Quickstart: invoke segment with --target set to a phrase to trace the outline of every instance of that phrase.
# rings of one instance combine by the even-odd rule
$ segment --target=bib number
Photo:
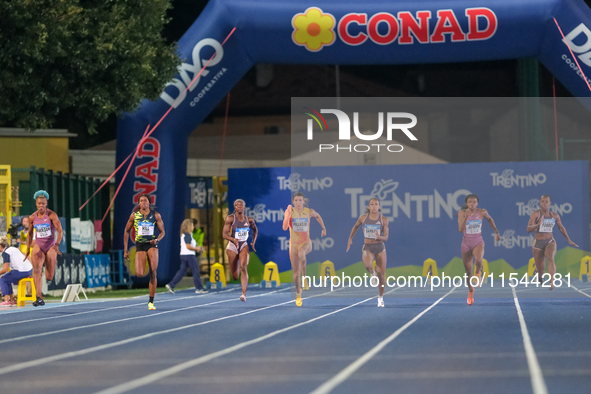
[[[370,239],[377,239],[377,237],[380,233],[381,227],[379,224],[364,224],[364,237]]]
[[[150,236],[154,235],[154,224],[150,222],[139,222],[138,225],[138,229],[139,235],[144,236]]]
[[[295,232],[307,232],[308,230],[308,219],[306,218],[292,218],[292,227]]]
[[[553,218],[549,219],[545,218],[542,221],[542,223],[539,229],[539,232],[547,233],[551,233],[553,230],[554,225],[556,220]]]
[[[479,234],[481,233],[482,221],[480,220],[468,220],[466,226],[466,234]]]
[[[36,238],[38,239],[43,238],[47,238],[51,236],[51,231],[50,224],[48,223],[46,224],[38,224],[34,226],[36,231]]]
[[[250,228],[237,228],[235,234],[235,238],[240,242],[244,242],[248,239],[249,233]]]

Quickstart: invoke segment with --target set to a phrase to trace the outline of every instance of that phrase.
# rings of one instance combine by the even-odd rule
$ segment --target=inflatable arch
[[[354,0],[283,1],[257,0],[212,0],[179,42],[180,57],[186,59],[157,102],[144,101],[136,113],[127,115],[118,123],[117,146],[117,164],[122,163],[137,146],[148,126],[154,127],[166,112],[171,111],[143,144],[115,203],[114,246],[121,249],[125,223],[140,194],[149,193],[155,196],[155,203],[164,220],[167,235],[160,245],[161,258],[157,277],[161,283],[169,280],[177,269],[176,259],[180,246],[178,232],[184,216],[188,136],[255,63],[330,64],[389,64],[432,63],[536,57],[577,97],[589,97],[591,90],[584,76],[591,77],[591,10],[582,0],[454,0],[405,1],[371,0],[361,2]],[[123,170],[117,180],[121,183]],[[186,90],[196,76],[196,81]]]

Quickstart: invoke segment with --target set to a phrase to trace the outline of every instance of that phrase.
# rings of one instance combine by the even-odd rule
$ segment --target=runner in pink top
[[[543,278],[545,269],[545,260],[548,260],[548,269],[550,276],[550,285],[549,290],[554,290],[553,280],[556,274],[556,268],[554,260],[557,248],[556,242],[553,236],[553,229],[556,225],[571,246],[579,247],[569,237],[566,230],[561,221],[560,216],[556,213],[550,211],[551,199],[547,193],[540,197],[540,209],[533,212],[530,216],[527,229],[528,233],[535,231],[535,239],[532,250],[536,266],[536,272],[538,276],[538,281],[546,283]]]
[[[27,240],[27,250],[25,256],[26,260],[31,252],[31,244],[33,240],[33,230],[35,230],[35,244],[31,255],[32,259],[34,284],[37,291],[37,300],[32,304],[35,306],[41,306],[45,304],[42,298],[42,281],[41,277],[44,263],[45,265],[45,275],[48,282],[52,280],[54,276],[57,258],[57,254],[61,254],[59,251],[59,245],[62,239],[63,231],[57,214],[46,207],[49,199],[49,194],[43,190],[39,190],[33,195],[36,202],[37,211],[29,217],[29,224]],[[57,237],[53,233],[57,229]]]
[[[497,242],[501,239],[493,219],[488,213],[486,209],[477,209],[479,198],[476,194],[469,194],[465,199],[466,203],[458,213],[458,219],[459,231],[464,234],[461,246],[462,258],[468,280],[469,295],[467,301],[468,305],[473,305],[473,300],[474,288],[472,285],[472,276],[478,277],[474,283],[479,287],[481,284],[482,265],[484,252],[484,241],[482,237],[482,218],[486,219],[495,232]],[[473,259],[476,266],[473,274]]]

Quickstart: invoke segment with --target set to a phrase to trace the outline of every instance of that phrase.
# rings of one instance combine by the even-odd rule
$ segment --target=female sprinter
[[[565,228],[562,224],[559,215],[550,211],[551,199],[549,195],[545,194],[540,197],[540,205],[541,209],[532,213],[529,220],[527,230],[529,232],[535,231],[535,240],[532,249],[538,275],[538,280],[543,280],[543,276],[545,268],[545,260],[548,259],[548,269],[550,276],[550,290],[554,289],[553,279],[556,273],[556,268],[554,259],[557,248],[555,239],[553,237],[553,229],[555,224],[571,246],[579,247],[569,237]]]
[[[474,291],[471,281],[472,275],[478,278],[477,283],[480,287],[481,281],[482,264],[484,252],[484,241],[482,237],[482,219],[485,218],[495,232],[497,242],[501,239],[493,219],[488,213],[486,209],[477,209],[479,198],[476,194],[468,194],[465,199],[465,204],[458,213],[458,219],[459,231],[464,234],[461,246],[462,258],[468,280],[469,295],[467,301],[468,305],[472,305],[474,301],[473,297]],[[472,262],[473,258],[476,266],[473,275],[472,268]]]
[[[151,204],[150,196],[146,194],[142,194],[139,198],[138,203],[130,216],[125,228],[124,235],[124,259],[129,260],[128,242],[129,236],[132,227],[134,227],[135,233],[136,250],[135,267],[137,276],[141,277],[145,275],[145,267],[147,257],[149,260],[149,297],[148,310],[155,310],[154,302],[154,298],[157,286],[157,271],[159,258],[158,249],[158,243],[165,235],[165,228],[160,214],[156,212]],[[154,234],[156,226],[159,231],[158,237]]]
[[[365,268],[371,275],[370,283],[374,286],[379,283],[379,288],[378,307],[384,307],[383,295],[385,286],[385,274],[387,258],[384,242],[388,240],[389,233],[388,226],[388,220],[381,215],[380,203],[377,198],[371,198],[365,214],[360,216],[353,228],[349,237],[347,247],[347,253],[352,243],[352,240],[359,227],[363,226],[364,241],[364,245],[362,249],[362,258]],[[376,260],[376,270],[374,270],[371,263]]]
[[[250,231],[252,228],[252,240],[251,245],[254,252],[256,252],[255,245],[258,231],[254,220],[245,215],[245,202],[241,199],[237,199],[234,203],[234,212],[226,217],[223,232],[223,238],[229,241],[226,250],[233,279],[236,280],[240,277],[241,280],[242,294],[239,299],[245,303],[248,280],[247,268],[249,261],[249,248],[247,243]]]
[[[301,278],[306,275],[306,255],[310,253],[312,249],[312,245],[309,234],[310,222],[310,218],[315,218],[322,227],[321,237],[326,236],[326,229],[323,221],[320,215],[314,210],[304,206],[306,201],[302,192],[295,193],[292,201],[294,205],[289,204],[284,214],[283,231],[290,229],[290,258],[292,266],[292,273],[293,281],[296,287],[296,304],[299,308],[302,304],[301,294],[302,290]],[[304,282],[304,289],[309,289],[308,284]]]
[[[57,214],[46,207],[49,199],[49,194],[43,190],[39,190],[33,195],[36,202],[37,211],[29,217],[29,225],[27,239],[27,250],[25,255],[25,259],[30,255],[33,238],[33,232],[35,231],[35,242],[31,256],[32,258],[34,284],[37,292],[37,300],[33,302],[33,306],[43,306],[45,303],[42,297],[42,273],[44,263],[45,265],[45,274],[47,281],[51,281],[54,276],[57,258],[57,254],[61,254],[59,251],[59,245],[62,239],[63,231]],[[53,233],[57,229],[57,237]]]

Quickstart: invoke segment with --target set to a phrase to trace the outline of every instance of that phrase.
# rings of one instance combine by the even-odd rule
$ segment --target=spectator
[[[31,263],[18,248],[9,245],[8,237],[4,236],[0,237],[0,238],[0,250],[4,263],[2,268],[0,271],[0,287],[4,300],[0,305],[5,306],[14,306],[17,304],[12,289],[12,284],[18,284],[20,280],[32,276],[33,268]]]
[[[191,235],[195,226],[192,219],[185,219],[181,225],[180,234],[181,250],[180,254],[181,260],[181,265],[171,282],[165,285],[166,289],[171,293],[175,293],[174,288],[186,274],[189,267],[193,274],[193,279],[196,289],[195,293],[207,293],[201,282],[199,268],[196,256],[197,253],[202,251],[202,247],[198,246],[196,241]]]

